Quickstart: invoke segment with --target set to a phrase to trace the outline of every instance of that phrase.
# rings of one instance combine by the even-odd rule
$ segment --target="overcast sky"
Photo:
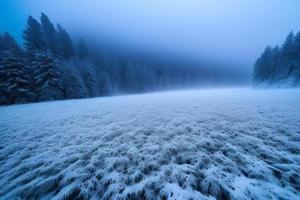
[[[0,0],[0,31],[9,31],[20,40],[21,31],[24,27],[27,14],[39,18],[41,12],[45,12],[53,22],[62,24],[70,33],[89,32],[108,35],[119,40],[148,48],[156,48],[162,50],[177,52],[183,55],[193,57],[203,57],[228,63],[235,63],[242,69],[250,72],[256,58],[268,44],[273,45],[282,42],[290,30],[300,31],[300,1],[294,0],[183,0],[77,0]]]

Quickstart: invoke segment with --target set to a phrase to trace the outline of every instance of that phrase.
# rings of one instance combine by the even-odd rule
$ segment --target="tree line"
[[[262,54],[255,63],[254,68],[253,77],[253,81],[255,85],[269,86],[284,87],[293,87],[300,86],[300,31],[296,34],[290,32],[287,37],[284,43],[280,46],[270,47],[272,46],[267,46]]]
[[[106,53],[102,51],[95,50],[82,39],[74,42],[71,37],[63,27],[59,25],[55,26],[43,12],[39,21],[29,15],[26,26],[22,34],[23,40],[23,45],[19,45],[11,34],[7,33],[0,34],[0,104],[11,104],[54,100],[83,98],[113,95],[123,93],[135,93],[152,91],[185,86],[193,84],[200,84],[211,81],[218,81],[225,74],[221,71],[214,71],[213,69],[188,66],[184,64],[140,56],[122,56],[112,53]]]

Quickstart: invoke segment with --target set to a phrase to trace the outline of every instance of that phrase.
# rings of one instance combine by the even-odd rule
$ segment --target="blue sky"
[[[133,45],[138,45],[147,48],[154,48],[174,51],[192,57],[201,57],[205,56],[211,59],[239,64],[243,68],[250,71],[256,58],[267,44],[274,45],[283,41],[288,32],[292,30],[296,31],[300,30],[300,1],[290,0],[201,0],[166,0],[162,1],[156,0],[91,0],[87,1],[79,0],[0,0],[0,31],[8,31],[20,40],[20,36],[28,14],[38,18],[41,12],[45,12],[52,21],[61,23],[72,34],[92,34],[96,36],[102,34],[109,35],[119,41],[125,41]]]
[[[21,39],[20,34],[25,24],[27,14],[25,10],[18,2],[19,1],[11,0],[0,0],[0,32],[4,32],[5,31],[9,32],[13,35],[19,40]]]

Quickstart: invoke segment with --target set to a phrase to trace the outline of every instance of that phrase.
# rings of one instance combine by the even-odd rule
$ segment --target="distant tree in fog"
[[[77,63],[74,61],[60,61],[58,64],[61,75],[63,82],[63,90],[64,98],[78,99],[79,98],[85,98],[89,97],[88,90],[85,84]]]
[[[77,50],[77,55],[80,57],[78,58],[84,59],[88,57],[88,50],[86,45],[83,39],[81,39],[78,41]]]
[[[123,80],[125,87],[126,92],[135,92],[137,91],[137,87],[136,72],[136,63],[129,61],[124,70],[123,79]]]
[[[68,33],[59,25],[57,25],[57,31],[58,31],[57,35],[57,39],[59,48],[59,52],[61,56],[65,59],[70,59],[70,58],[75,56],[75,52],[73,42],[70,37]]]

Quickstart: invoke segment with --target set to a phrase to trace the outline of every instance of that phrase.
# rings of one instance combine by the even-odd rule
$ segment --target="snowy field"
[[[3,107],[0,108],[0,199],[137,199],[219,199],[234,199],[238,200],[249,199],[300,199],[300,90],[213,89],[215,90],[198,90],[157,93],[150,94],[41,103]]]

